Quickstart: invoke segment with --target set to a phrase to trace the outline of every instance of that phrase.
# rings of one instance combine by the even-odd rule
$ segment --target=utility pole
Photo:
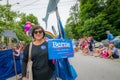
[[[9,0],[7,0],[6,5],[7,10],[8,12],[7,11],[8,15],[7,13],[8,19],[6,19],[6,27],[9,26],[7,24],[9,24],[9,11],[10,7]],[[10,48],[10,45],[12,45],[12,38],[11,37],[7,37],[7,44]]]
[[[9,5],[9,0],[7,0],[6,6],[7,5]]]

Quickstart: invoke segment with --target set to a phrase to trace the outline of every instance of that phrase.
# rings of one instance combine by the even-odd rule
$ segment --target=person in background
[[[20,45],[19,50],[20,48],[20,53],[17,55],[20,56],[20,61],[22,66],[23,53],[24,50],[26,45],[25,41],[20,41],[19,47]]]
[[[32,30],[32,36],[34,39],[34,41],[32,43],[31,55],[31,59],[33,63],[32,67],[33,79],[34,80],[55,80],[54,71],[54,63],[53,65],[52,60],[49,60],[48,57],[48,43],[45,38],[45,33],[44,29],[40,26],[35,26]],[[26,75],[28,59],[29,47],[30,44],[29,44],[25,47],[23,55],[23,59],[22,64],[23,62],[22,67],[22,80],[27,80]]]
[[[18,44],[14,44],[13,49],[13,53],[12,53],[15,58],[15,60],[18,59],[17,61],[21,62],[20,63],[20,67],[22,64],[22,61],[20,56],[21,52],[21,46],[20,48]],[[16,67],[17,68],[20,68],[18,67],[17,66],[16,64]],[[19,75],[20,77],[21,79],[21,74]],[[16,63],[17,63],[17,62],[16,61]],[[20,70],[21,70],[22,69],[20,69]]]
[[[79,44],[77,40],[73,39],[72,41],[74,52],[78,52],[79,48]]]
[[[76,44],[74,50],[76,52],[80,51],[79,50],[79,44]]]
[[[1,50],[7,50],[8,49],[8,45],[5,45],[7,44],[3,42],[1,43],[2,47],[1,45]]]
[[[86,55],[90,54],[89,45],[88,38],[85,36],[84,35],[83,41],[81,45],[82,47],[82,51],[84,55]]]
[[[72,40],[73,49],[75,49],[77,43],[75,39]]]
[[[110,31],[106,31],[108,41],[110,42],[108,43],[113,43],[114,38],[113,34],[110,33]]]
[[[2,50],[3,46],[1,41],[0,44],[0,50]]]
[[[109,54],[108,53],[108,48],[110,47],[106,46],[107,47],[103,46],[101,49],[102,52],[101,55],[102,58],[108,58]]]
[[[95,56],[94,54],[95,57],[108,58],[108,46],[106,47],[102,44],[104,43],[99,43],[99,46],[96,46],[95,49]]]
[[[104,47],[105,46],[101,43],[97,43],[95,46],[94,52],[95,50],[95,55],[93,56],[97,57],[100,57],[102,53],[102,51]]]
[[[20,43],[19,47],[17,44],[14,44],[13,51],[13,55],[17,57],[20,57],[20,62],[22,66],[22,64],[23,52],[23,51],[25,47],[25,42],[24,41],[20,42]]]
[[[119,58],[119,54],[118,49],[113,45],[115,44],[109,44],[108,53],[109,54],[108,58],[112,58],[116,59]]]
[[[82,37],[80,40],[79,38],[79,46],[81,50],[83,50],[83,46],[84,40]]]
[[[18,45],[19,44],[14,44],[13,49],[13,55],[17,57],[19,57],[20,53],[20,49]]]
[[[93,55],[95,47],[95,43],[93,39],[93,36],[91,36],[89,37],[88,38],[89,45],[90,55]]]

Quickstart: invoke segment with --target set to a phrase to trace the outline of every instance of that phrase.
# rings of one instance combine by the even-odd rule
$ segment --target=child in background
[[[119,54],[118,49],[113,45],[115,44],[109,44],[108,54],[109,54],[108,58],[112,58],[116,59],[119,58]]]
[[[106,58],[108,58],[109,54],[108,53],[108,47],[104,47],[103,46],[102,51],[101,57]]]
[[[74,49],[76,53],[77,51],[78,53],[79,48],[78,44],[77,43]]]
[[[99,43],[100,45],[95,48],[95,53],[96,53],[95,57],[100,57],[107,58],[108,56],[107,48],[102,44],[104,43]]]
[[[85,54],[85,55],[90,53],[88,40],[87,37],[84,37],[83,42],[81,45],[83,54]]]
[[[75,50],[76,46],[77,43],[75,39],[72,40],[73,49]]]

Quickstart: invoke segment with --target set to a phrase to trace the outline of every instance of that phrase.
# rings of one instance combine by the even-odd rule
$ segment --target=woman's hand
[[[22,80],[27,80],[27,78],[25,77],[23,77]]]

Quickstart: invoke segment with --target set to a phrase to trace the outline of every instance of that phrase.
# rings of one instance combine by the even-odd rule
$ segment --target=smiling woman
[[[35,26],[32,30],[32,36],[34,39],[34,41],[32,43],[31,55],[31,59],[33,63],[32,67],[33,79],[34,80],[56,80],[52,78],[54,78],[54,73],[53,75],[54,71],[54,65],[52,64],[52,60],[49,60],[48,57],[48,43],[45,38],[45,33],[44,29],[40,26]],[[23,80],[27,80],[26,77],[26,70],[28,61],[28,57],[29,45],[31,44],[28,44],[25,49],[23,55],[24,53],[23,59],[22,72],[22,76]]]
[[[34,39],[35,40],[39,39],[37,40],[41,39],[44,39],[45,35],[45,32],[42,27],[38,26],[34,26],[36,27],[33,27],[32,32],[32,36]]]

